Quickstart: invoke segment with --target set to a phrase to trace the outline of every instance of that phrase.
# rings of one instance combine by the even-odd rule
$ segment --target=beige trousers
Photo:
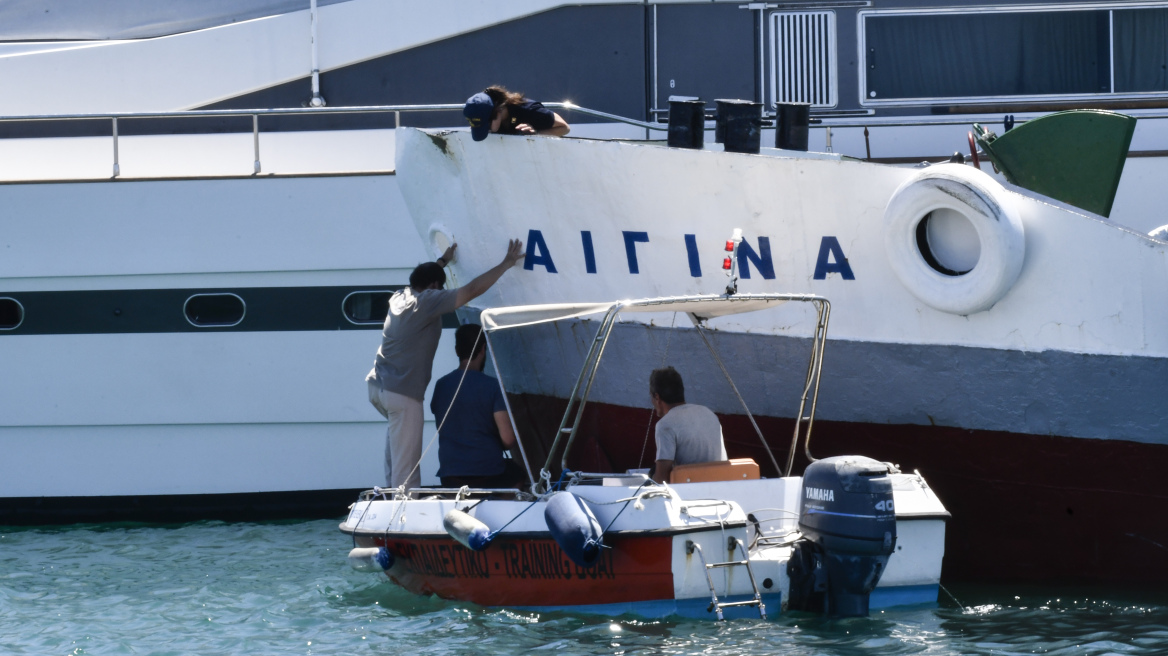
[[[405,483],[407,489],[420,488],[420,468],[419,463],[422,453],[423,424],[424,420],[422,401],[381,389],[376,381],[370,380],[368,384],[370,402],[388,421],[386,440],[384,469],[387,486],[395,488]]]

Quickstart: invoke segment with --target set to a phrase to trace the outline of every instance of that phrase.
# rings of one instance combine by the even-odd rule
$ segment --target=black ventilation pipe
[[[695,149],[702,149],[704,145],[705,113],[705,102],[699,99],[671,99],[669,103],[668,146],[673,147]]]
[[[804,151],[808,151],[808,141],[810,117],[809,113],[810,105],[805,103],[777,103],[776,108],[776,136],[775,147],[781,149]]]
[[[742,100],[721,99],[715,101],[717,107],[716,128],[715,132],[716,142],[723,143],[725,151],[742,153],[759,154],[761,145],[762,104],[757,102]]]

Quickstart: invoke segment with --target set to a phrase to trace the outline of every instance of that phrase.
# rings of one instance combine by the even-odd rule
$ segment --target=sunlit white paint
[[[760,235],[770,237],[776,279],[763,281],[757,272],[738,286],[742,291],[813,292],[832,300],[831,336],[849,340],[1166,357],[1168,347],[1168,289],[1164,285],[1168,245],[1085,212],[1010,187],[1001,191],[1016,204],[1026,230],[1025,260],[1016,283],[992,309],[963,316],[935,310],[914,298],[893,275],[883,248],[884,210],[895,188],[915,173],[913,169],[857,162],[690,151],[645,144],[493,136],[478,144],[459,132],[447,135],[399,130],[397,165],[402,191],[420,235],[436,222],[448,226],[456,240],[471,240],[489,246],[460,261],[455,269],[480,270],[491,262],[490,245],[540,229],[561,273],[518,268],[481,301],[484,306],[720,292],[727,282],[720,270],[721,248],[733,228],[741,228],[755,246]],[[816,281],[812,276],[823,237],[836,236],[857,279],[845,280],[837,273]],[[807,335],[809,321],[777,327],[747,314],[727,329],[785,335]],[[641,273],[631,275],[621,234],[626,230],[646,231],[651,242],[637,246]],[[690,277],[683,235],[695,234],[701,253],[702,278]],[[598,274],[586,274],[580,230],[592,231]]]

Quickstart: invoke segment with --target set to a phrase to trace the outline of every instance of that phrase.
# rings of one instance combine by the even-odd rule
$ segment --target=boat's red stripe
[[[1168,446],[1135,442],[974,430],[935,426],[868,424],[816,420],[811,446],[813,456],[857,454],[897,463],[907,472],[918,468],[952,514],[947,531],[943,576],[947,579],[1012,581],[1168,583],[1168,487],[1162,482],[1168,469]],[[652,430],[644,443],[650,410],[589,402],[568,464],[583,471],[622,471],[627,468],[651,466],[655,449]],[[512,395],[511,400],[521,435],[554,435],[566,404],[562,400],[531,395]],[[729,457],[754,457],[767,477],[775,473],[746,416],[720,414]],[[781,464],[785,463],[794,421],[755,416]],[[544,463],[547,445],[524,444],[533,462]],[[806,464],[800,443],[794,471],[801,472]]]
[[[586,569],[573,564],[552,539],[509,539],[499,536],[483,552],[474,552],[448,538],[359,538],[361,546],[385,546],[394,554],[395,564],[389,574],[395,582],[412,592],[468,601],[484,605],[527,606],[568,606],[673,599],[671,561],[672,538],[665,536],[624,537],[606,538],[609,547],[593,567]]]

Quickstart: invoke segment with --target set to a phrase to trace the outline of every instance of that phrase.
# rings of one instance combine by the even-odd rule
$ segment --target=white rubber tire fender
[[[967,315],[990,309],[1009,291],[1019,276],[1025,258],[1025,236],[1021,218],[1006,190],[988,174],[969,166],[957,164],[943,164],[928,167],[900,185],[892,196],[885,210],[885,246],[890,266],[905,288],[916,298],[935,309],[958,315]],[[918,245],[917,230],[921,221],[937,209],[949,209],[960,213],[973,224],[980,241],[980,256],[973,269],[961,275],[947,275],[937,270],[927,262]]]

